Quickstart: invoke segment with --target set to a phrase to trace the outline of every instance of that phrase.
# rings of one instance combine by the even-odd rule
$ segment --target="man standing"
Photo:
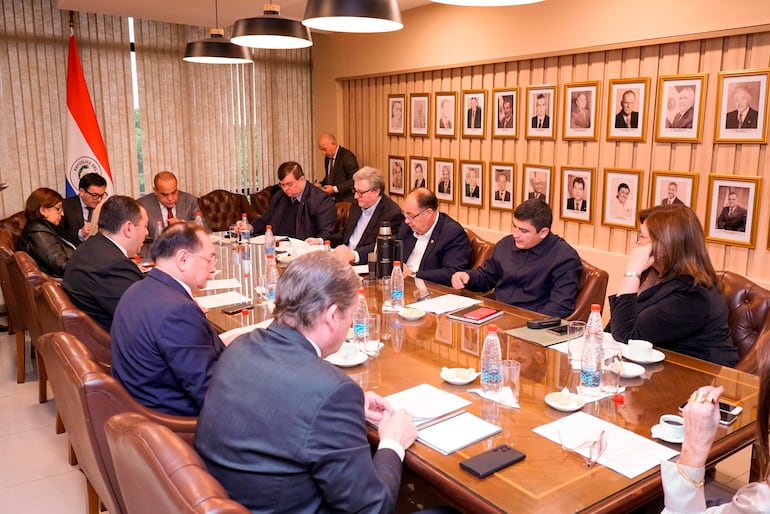
[[[76,246],[86,239],[91,225],[91,218],[97,206],[107,195],[106,191],[107,185],[106,179],[97,173],[89,173],[82,176],[79,181],[79,195],[64,199],[62,205],[64,216],[60,224],[60,228],[66,238]]]
[[[171,171],[162,171],[155,175],[153,182],[153,194],[145,196],[137,200],[146,209],[149,220],[149,227],[155,228],[156,222],[161,221],[164,227],[179,221],[190,221],[194,220],[196,213],[200,211],[197,197],[183,191],[179,191],[177,179]]]
[[[512,235],[506,236],[497,243],[493,254],[480,268],[454,273],[451,279],[452,286],[457,289],[467,288],[473,291],[487,291],[494,288],[494,296],[496,300],[551,316],[566,317],[575,309],[579,275],[583,267],[579,255],[566,241],[551,232],[552,214],[551,208],[542,201],[530,199],[517,206],[513,214]]]
[[[684,204],[677,196],[678,192],[678,186],[676,182],[670,182],[667,187],[667,196],[661,200],[661,205]]]
[[[413,189],[422,188],[426,187],[426,181],[424,177],[424,172],[422,163],[417,162],[414,166],[414,182]]]
[[[478,99],[476,96],[472,96],[469,101],[470,105],[467,111],[467,127],[473,129],[482,129],[482,113],[481,109],[478,105]]]
[[[743,87],[738,87],[735,91],[733,98],[735,106],[735,110],[728,112],[726,117],[725,126],[726,129],[756,129],[758,121],[758,111],[750,107],[751,96],[748,91]]]
[[[173,415],[197,416],[202,406],[215,363],[224,349],[224,345],[191,295],[203,288],[216,268],[216,253],[207,230],[189,221],[176,224],[164,231],[152,246],[151,256],[156,265],[145,279],[132,285],[124,294],[117,306],[111,331],[112,375],[144,406]]]
[[[615,128],[638,128],[638,111],[634,111],[636,96],[635,92],[631,90],[628,90],[623,93],[621,100],[621,110],[615,115]]]
[[[318,147],[324,156],[324,163],[325,175],[319,186],[337,202],[344,201],[353,202],[353,175],[359,168],[356,156],[349,150],[339,145],[334,135],[325,132],[319,137]]]
[[[329,239],[337,255],[347,262],[360,263],[368,263],[368,253],[374,251],[378,231],[381,221],[389,221],[393,235],[397,234],[401,226],[403,219],[400,207],[387,196],[383,196],[384,186],[384,176],[380,170],[366,165],[354,174],[354,193],[356,200],[352,205],[342,233],[335,233]],[[305,241],[311,244],[322,244],[323,240],[319,238],[309,238]]]
[[[723,207],[719,216],[716,222],[718,229],[733,231],[745,232],[747,215],[747,210],[738,204],[737,195],[734,191],[729,191],[727,199],[727,206]]]
[[[434,193],[424,188],[412,191],[407,197],[403,205],[405,224],[401,226],[398,236],[403,245],[403,268],[404,276],[414,275],[418,278],[445,285],[450,285],[452,273],[465,268],[469,265],[471,253],[471,245],[466,233],[462,226],[446,214],[438,212],[438,201]]]
[[[350,327],[360,281],[351,266],[324,252],[312,252],[296,259],[280,277],[277,288],[273,323],[267,329],[258,329],[235,340],[217,363],[199,419],[194,445],[207,467],[232,498],[255,512],[394,512],[400,483],[403,453],[416,439],[416,429],[409,414],[402,410],[394,412],[388,401],[372,392],[364,394],[358,384],[323,358],[338,351]],[[365,422],[378,423],[379,447],[372,458]]]
[[[274,234],[292,237],[303,240],[309,237],[320,237],[327,240],[335,233],[336,221],[336,212],[335,205],[330,196],[326,194],[321,190],[312,186],[305,178],[303,170],[297,162],[290,161],[283,163],[279,166],[277,174],[281,189],[272,196],[268,209],[259,219],[254,222],[253,234],[264,234],[267,224],[272,225]]]
[[[139,268],[131,259],[140,249],[148,232],[147,228],[148,218],[146,211],[136,200],[125,196],[115,196],[107,199],[102,206],[98,221],[99,233],[83,242],[72,255],[65,269],[62,286],[76,306],[88,314],[108,332],[111,327],[114,313],[119,300],[130,285],[142,279],[143,275]]]
[[[536,97],[535,110],[535,115],[531,119],[531,128],[537,128],[546,129],[550,128],[550,118],[547,112],[547,104],[545,96],[543,93],[538,93]]]

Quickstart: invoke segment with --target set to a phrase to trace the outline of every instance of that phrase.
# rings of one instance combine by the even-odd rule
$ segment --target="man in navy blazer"
[[[318,185],[337,202],[344,201],[353,202],[353,175],[359,168],[356,156],[349,150],[339,145],[334,135],[325,132],[319,137],[318,146],[324,157],[324,166],[325,174],[324,178]]]
[[[400,207],[387,196],[383,196],[384,186],[384,176],[381,170],[366,165],[354,174],[354,192],[356,200],[351,206],[343,231],[333,234],[329,239],[335,249],[335,253],[346,261],[356,263],[368,263],[368,253],[374,251],[380,223],[384,221],[389,222],[393,234],[397,234],[401,226],[403,219]],[[311,244],[323,244],[323,238],[309,238],[305,241]]]
[[[60,231],[64,233],[65,237],[76,246],[85,240],[89,231],[93,212],[106,195],[107,184],[106,179],[97,173],[87,173],[80,178],[78,195],[66,198],[62,201],[63,216],[59,226]]]
[[[63,276],[62,286],[76,306],[88,314],[106,330],[110,330],[115,310],[119,300],[129,286],[143,278],[142,272],[132,259],[139,251],[147,234],[148,217],[144,208],[135,200],[126,196],[114,196],[108,198],[102,206],[98,221],[99,233],[89,238],[78,247],[70,258]]]
[[[758,111],[752,108],[750,104],[751,97],[747,89],[743,87],[737,87],[733,96],[735,110],[728,112],[726,116],[725,125],[725,129],[756,129],[758,126]]]
[[[388,401],[372,392],[365,393],[346,373],[323,359],[339,350],[350,327],[360,281],[350,265],[328,253],[311,251],[292,262],[278,280],[273,323],[265,329],[257,329],[234,340],[217,363],[197,425],[195,447],[209,470],[224,487],[232,498],[254,512],[316,513],[323,512],[349,512],[394,513],[400,483],[404,452],[416,439],[416,429],[410,415],[404,410],[393,412]],[[379,445],[373,457],[367,435],[366,421],[378,424]]]
[[[112,375],[144,406],[173,415],[197,416],[202,406],[215,363],[224,349],[224,345],[191,295],[204,287],[216,267],[216,254],[208,230],[192,222],[178,222],[167,228],[153,244],[150,256],[156,264],[145,279],[132,285],[124,294],[117,306],[111,331]]]
[[[452,274],[469,266],[471,254],[471,246],[467,235],[462,226],[446,214],[438,212],[438,202],[434,193],[427,189],[421,188],[413,191],[407,196],[403,206],[405,223],[397,234],[403,245],[403,266],[404,276],[414,275],[418,278],[449,286]]]

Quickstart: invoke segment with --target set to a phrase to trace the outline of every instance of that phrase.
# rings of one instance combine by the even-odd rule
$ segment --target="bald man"
[[[335,202],[353,202],[354,198],[353,187],[354,183],[353,176],[359,167],[356,157],[351,151],[339,145],[336,140],[335,136],[329,133],[324,133],[319,137],[318,147],[324,156],[324,179],[316,185],[322,188],[326,193],[331,195]]]

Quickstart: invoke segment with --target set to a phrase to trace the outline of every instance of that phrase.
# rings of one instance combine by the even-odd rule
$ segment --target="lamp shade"
[[[458,6],[484,7],[505,6],[511,6],[538,3],[545,0],[430,0],[435,3],[439,3]]]
[[[314,29],[338,32],[364,33],[389,32],[402,29],[403,25],[397,0],[308,0],[306,6],[303,25]]]
[[[309,29],[298,21],[281,17],[266,11],[264,16],[236,20],[233,30],[232,43],[247,47],[269,49],[290,49],[305,48],[312,45],[312,40]]]
[[[208,64],[248,64],[253,63],[251,52],[248,48],[242,46],[234,45],[223,37],[224,30],[215,28],[210,30],[210,37],[206,39],[187,43],[183,60],[188,62]]]

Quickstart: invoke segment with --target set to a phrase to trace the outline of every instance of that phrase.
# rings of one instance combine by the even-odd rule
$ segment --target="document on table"
[[[660,464],[661,460],[668,460],[680,453],[644,437],[583,412],[577,412],[553,422],[534,428],[534,432],[560,445],[563,443],[566,447],[574,448],[588,441],[597,440],[601,431],[605,431],[607,439],[606,449],[597,462],[629,478],[633,478]],[[587,457],[588,447],[574,450]]]
[[[409,304],[408,307],[415,308],[423,311],[437,314],[441,314],[454,311],[468,307],[483,302],[481,300],[453,294],[448,294],[422,301]]]
[[[228,292],[205,296],[199,296],[194,299],[203,308],[210,309],[227,305],[231,305],[251,301],[251,299],[238,292],[232,291],[228,291]]]
[[[270,318],[261,322],[254,324],[229,330],[220,334],[220,337],[227,347],[234,339],[243,334],[249,333],[256,329],[261,328],[265,328],[269,326],[272,322],[274,318]]]
[[[487,438],[501,431],[501,427],[490,423],[466,411],[461,411],[435,423],[426,423],[426,427],[418,430],[417,440],[427,445],[443,454],[448,455],[460,449]]]
[[[205,287],[200,290],[204,291],[223,289],[235,289],[241,287],[240,282],[236,279],[232,278],[230,279],[224,279],[208,280]]]
[[[469,405],[471,402],[454,394],[443,391],[429,384],[420,384],[420,385],[392,394],[386,397],[395,410],[404,409],[414,417],[414,424],[419,425]]]

